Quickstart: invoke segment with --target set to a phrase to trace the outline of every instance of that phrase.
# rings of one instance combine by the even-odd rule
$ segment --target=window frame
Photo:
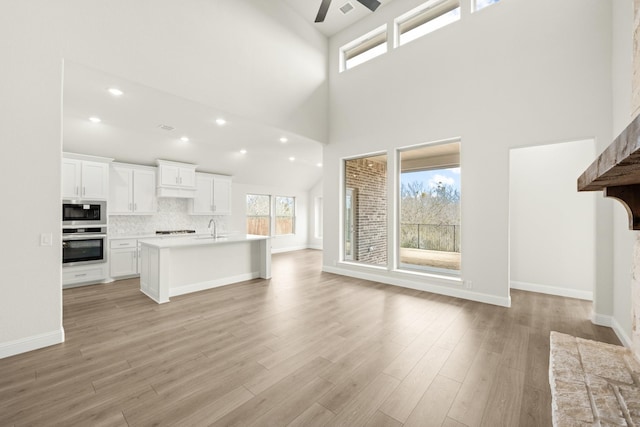
[[[387,27],[387,23],[355,39],[339,48],[339,73],[355,68],[360,65],[386,53],[389,51],[388,43],[389,37]],[[380,46],[385,46],[384,52],[381,52],[376,55],[355,64],[349,66],[348,61],[368,52]]]
[[[296,214],[297,204],[295,196],[281,196],[275,195],[273,198],[274,203],[273,216],[275,222],[273,229],[273,236],[279,236],[296,235]],[[278,199],[292,199],[292,213],[290,216],[278,215]],[[291,218],[291,233],[279,233],[277,224],[278,222],[278,218]]]
[[[272,227],[271,223],[273,214],[272,205],[272,196],[268,194],[261,194],[247,193],[245,197],[245,201],[246,225],[245,223],[247,234],[249,234],[248,223],[249,218],[267,218],[268,232],[265,236],[271,237]],[[269,215],[250,215],[248,209],[248,199],[250,196],[261,197],[268,197]]]
[[[462,262],[460,262],[460,270],[455,270],[430,266],[416,266],[412,268],[410,264],[402,263],[400,251],[401,247],[402,207],[402,193],[401,189],[402,177],[402,154],[406,152],[422,148],[455,143],[459,144],[459,162],[454,162],[444,163],[423,169],[426,170],[437,170],[458,167],[461,175],[460,182],[462,184],[462,139],[457,137],[409,146],[401,147],[396,149],[396,192],[395,196],[396,208],[394,223],[395,241],[394,240],[395,263],[394,267],[396,271],[404,273],[426,275],[426,276],[460,280],[462,276]],[[459,252],[462,259],[462,218],[460,218],[459,239]],[[461,207],[462,205],[462,185],[459,193]],[[459,214],[462,215],[462,209]]]
[[[391,269],[391,262],[389,248],[389,236],[392,231],[389,227],[389,209],[390,197],[388,184],[390,163],[391,161],[390,155],[386,150],[367,153],[346,157],[340,158],[340,187],[339,216],[340,220],[339,227],[339,263],[348,265],[352,265],[373,270],[387,271]],[[385,214],[386,218],[385,223],[385,232],[387,236],[385,241],[386,249],[386,260],[384,265],[380,264],[370,263],[346,256],[346,235],[347,231],[345,227],[346,221],[346,199],[348,191],[347,166],[347,162],[357,160],[366,159],[380,156],[384,156],[387,170],[385,177],[387,184],[385,188],[385,192],[387,207]],[[356,227],[358,226],[356,220]]]
[[[452,11],[457,9],[461,12],[461,0],[430,0],[394,19],[394,40],[393,47],[397,48],[417,39],[425,36],[443,27],[458,21],[461,19],[461,15],[456,20],[409,40],[402,42],[401,37],[406,34],[443,16]],[[403,27],[409,27],[408,29]]]

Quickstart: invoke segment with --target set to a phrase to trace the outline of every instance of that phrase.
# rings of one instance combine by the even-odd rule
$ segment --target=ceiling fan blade
[[[331,0],[322,0],[318,13],[315,20],[316,23],[324,22],[329,6],[330,6]]]
[[[366,7],[373,12],[382,4],[379,1],[375,0],[356,0],[360,3]]]

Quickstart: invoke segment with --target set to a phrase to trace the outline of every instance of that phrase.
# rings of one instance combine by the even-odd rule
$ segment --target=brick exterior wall
[[[387,265],[387,166],[384,162],[364,158],[345,161],[346,187],[355,189],[356,195],[356,218],[355,223],[356,245],[354,249],[354,260],[359,262],[377,265]]]

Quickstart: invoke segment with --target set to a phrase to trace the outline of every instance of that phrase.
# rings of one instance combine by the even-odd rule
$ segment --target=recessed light
[[[222,126],[226,124],[227,123],[225,119],[223,118],[217,118],[216,120],[216,124],[220,126]]]
[[[295,157],[291,156],[293,157],[289,157],[289,160],[293,162],[294,160],[295,162]]]
[[[184,136],[179,139],[183,142],[188,142],[189,140],[189,138],[185,136]]]
[[[284,137],[281,137],[280,140],[281,143],[286,143],[288,142],[288,138]]]
[[[90,117],[89,120],[93,123],[100,123],[101,121],[101,119],[97,117],[93,116],[95,117]]]
[[[111,95],[118,97],[122,95],[123,95],[123,91],[117,88],[109,88],[108,90]]]
[[[247,150],[245,149],[241,149],[240,152],[242,154],[246,154],[247,152]]]
[[[324,165],[321,163],[317,163],[317,167],[321,167]]]

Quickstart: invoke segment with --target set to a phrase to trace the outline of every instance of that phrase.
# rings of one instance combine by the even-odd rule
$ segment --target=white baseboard
[[[434,278],[431,283],[428,283],[429,278],[422,274],[417,280],[404,277],[383,275],[353,270],[337,267],[323,266],[323,271],[336,274],[397,286],[438,294],[464,299],[495,305],[505,307],[511,307],[511,297],[503,297],[475,292],[467,289],[460,288],[458,284],[455,288],[444,285],[447,280],[438,280]],[[433,282],[444,283],[441,285]],[[454,281],[451,282],[453,286]]]
[[[251,280],[260,277],[260,272],[252,272],[213,280],[201,282],[193,284],[178,287],[170,288],[169,293],[170,297],[206,290],[235,283]]]
[[[618,322],[613,316],[598,314],[592,311],[591,316],[591,322],[597,325],[608,327],[612,328],[616,335],[620,340],[625,347],[630,348],[632,345],[632,341]]]
[[[62,327],[58,330],[4,343],[0,343],[0,359],[50,346],[64,342],[65,338],[64,330]]]
[[[511,288],[520,290],[566,297],[579,299],[593,301],[593,291],[585,291],[554,286],[545,285],[515,281],[511,281]]]
[[[307,249],[322,250],[323,250],[323,245],[321,244],[316,245],[312,244],[311,244],[307,246]]]

